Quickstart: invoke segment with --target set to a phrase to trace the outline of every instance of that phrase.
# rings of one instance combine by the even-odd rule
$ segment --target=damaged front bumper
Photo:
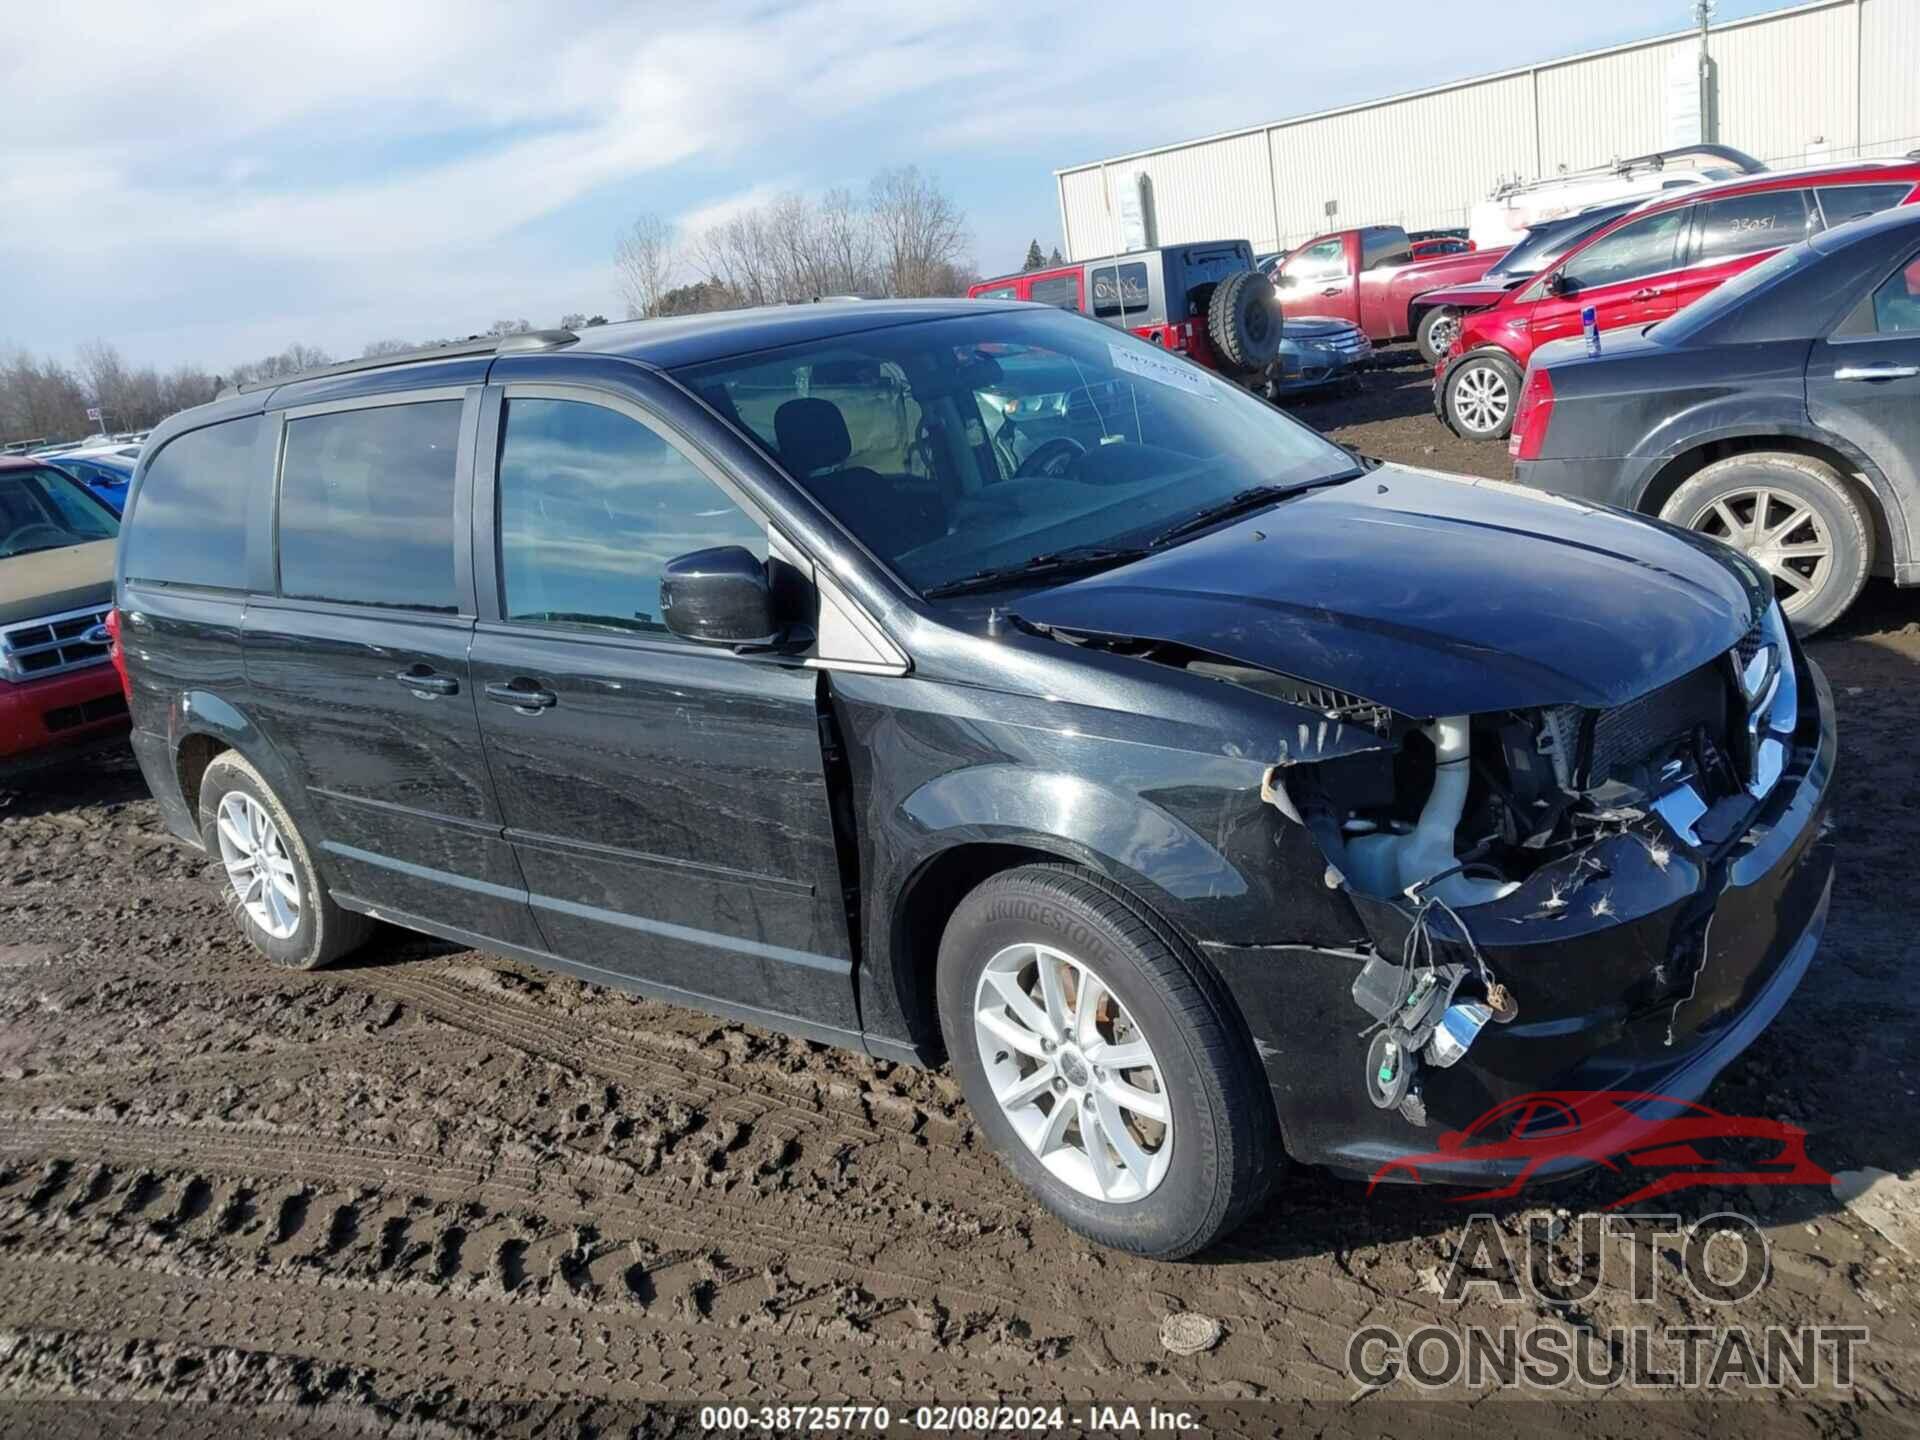
[[[1365,955],[1305,947],[1207,947],[1243,1010],[1266,1068],[1288,1150],[1297,1159],[1370,1176],[1419,1156],[1417,1171],[1400,1178],[1477,1184],[1510,1176],[1522,1163],[1434,1157],[1438,1134],[1461,1130],[1506,1101],[1534,1091],[1636,1091],[1693,1100],[1774,1019],[1808,970],[1824,926],[1833,869],[1829,814],[1836,742],[1831,690],[1818,668],[1802,656],[1799,720],[1780,780],[1756,807],[1733,800],[1698,821],[1696,847],[1653,823],[1618,834],[1537,872],[1510,894],[1462,913],[1484,957],[1520,1003],[1513,1024],[1487,1026],[1460,1063],[1424,1075],[1425,1126],[1369,1102],[1363,1083],[1367,1021],[1350,992]],[[1403,904],[1355,897],[1375,950],[1397,956],[1413,915]],[[1542,1175],[1586,1167],[1565,1159],[1532,1169]]]

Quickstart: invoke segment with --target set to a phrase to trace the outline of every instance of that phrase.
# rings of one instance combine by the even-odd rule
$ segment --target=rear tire
[[[1445,379],[1444,408],[1449,426],[1461,437],[1470,440],[1496,440],[1505,438],[1510,432],[1521,383],[1521,370],[1503,351],[1489,349],[1471,353],[1456,363]]]
[[[1811,635],[1838,619],[1857,598],[1873,566],[1874,536],[1871,522],[1849,486],[1831,466],[1810,457],[1787,452],[1761,452],[1728,457],[1706,466],[1680,486],[1660,510],[1663,519],[1710,536],[1741,550],[1771,575],[1784,614],[1800,635]]]
[[[1207,330],[1213,349],[1223,364],[1244,374],[1264,371],[1278,356],[1283,328],[1283,318],[1271,280],[1260,272],[1249,270],[1235,273],[1215,286],[1207,305]]]
[[[209,855],[223,866],[222,891],[238,926],[254,948],[276,965],[299,970],[314,970],[353,951],[370,937],[376,922],[335,904],[312,863],[311,852],[281,800],[251,763],[231,750],[214,757],[202,777],[200,789],[200,830]]]
[[[980,1127],[1008,1167],[1064,1224],[1102,1245],[1161,1259],[1185,1258],[1234,1229],[1265,1199],[1280,1155],[1266,1083],[1222,988],[1156,916],[1102,878],[1063,866],[1031,866],[995,875],[964,898],[951,917],[940,946],[937,973],[938,1008],[949,1057]],[[1050,1014],[1041,966],[1052,966],[1060,1009]],[[1007,1003],[1009,983],[1037,1001]],[[1109,1143],[1101,1128],[1119,1122],[1125,1134]]]
[[[1416,344],[1423,358],[1431,365],[1437,366],[1447,356],[1460,328],[1459,312],[1450,307],[1441,306],[1428,310],[1423,316],[1416,330]]]

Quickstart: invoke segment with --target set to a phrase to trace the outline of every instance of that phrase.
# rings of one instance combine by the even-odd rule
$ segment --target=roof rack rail
[[[1673,162],[1696,158],[1722,161],[1742,175],[1761,173],[1770,167],[1741,150],[1716,144],[1694,144],[1622,159],[1617,158],[1602,164],[1566,170],[1528,180],[1514,179],[1496,185],[1491,198],[1502,199],[1572,180],[1616,175],[1623,177],[1662,172]]]
[[[374,370],[427,361],[452,359],[470,356],[527,353],[555,349],[577,342],[578,335],[569,329],[552,329],[497,336],[474,336],[440,345],[338,363],[271,377],[238,386],[226,385],[219,393],[220,398],[251,393],[307,380]]]

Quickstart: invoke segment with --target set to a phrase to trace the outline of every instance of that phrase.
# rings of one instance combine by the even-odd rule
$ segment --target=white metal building
[[[1331,228],[1396,222],[1412,230],[1464,225],[1469,209],[1505,179],[1538,177],[1707,139],[1737,147],[1776,166],[1907,152],[1920,146],[1920,0],[1818,0],[1711,28],[1704,79],[1698,30],[1684,31],[1450,84],[1057,170],[1064,249],[1075,260],[1126,248],[1123,207],[1136,208],[1137,175],[1146,175],[1158,242],[1246,237],[1257,251],[1285,248]]]

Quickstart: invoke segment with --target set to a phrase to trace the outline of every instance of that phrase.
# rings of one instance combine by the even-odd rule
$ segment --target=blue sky
[[[690,229],[779,191],[861,186],[878,168],[913,161],[937,176],[968,212],[982,271],[1015,267],[1031,237],[1058,242],[1055,167],[1686,27],[1686,0],[1613,0],[1605,6],[1485,0],[1376,0],[1366,6],[1109,1],[1097,7],[865,0],[660,5],[649,0],[549,0],[510,7],[440,0],[334,0],[322,7],[271,0],[188,0],[178,5],[92,0],[10,18],[0,69],[8,126],[0,167],[0,345],[69,357],[79,343],[105,337],[136,362],[229,365],[301,341],[349,356],[370,340],[466,333],[508,316],[549,325],[567,310],[621,314],[611,265],[615,232],[639,212],[654,212]],[[1762,0],[1720,0],[1721,20],[1777,7]],[[1176,42],[1184,53],[1155,53],[1153,36]]]

